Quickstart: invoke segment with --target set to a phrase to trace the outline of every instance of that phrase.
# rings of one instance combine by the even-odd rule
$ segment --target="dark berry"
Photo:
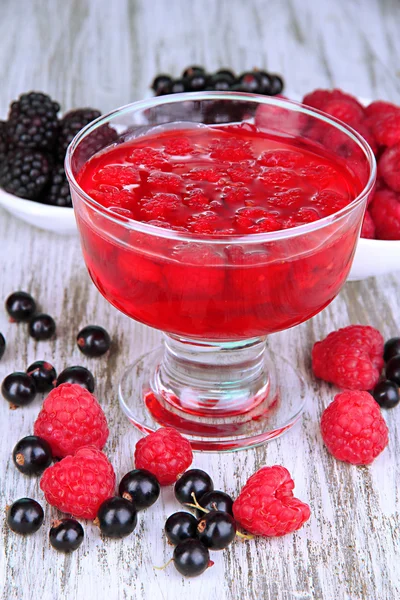
[[[218,91],[228,91],[233,82],[230,77],[223,74],[216,74],[212,75],[208,81],[208,88]]]
[[[271,88],[270,95],[274,96],[275,95],[279,94],[283,91],[284,85],[283,79],[278,75],[274,74],[271,74],[270,77],[271,78],[270,87]]]
[[[237,82],[243,92],[244,91],[250,93],[261,93],[261,81],[259,76],[257,72],[246,72],[241,74]]]
[[[48,159],[41,153],[34,150],[19,149],[8,153],[4,161],[0,162],[0,185],[5,191],[22,198],[36,200],[40,197],[49,181],[50,175],[50,167]]]
[[[47,441],[39,437],[31,435],[23,438],[15,445],[13,452],[13,461],[18,470],[24,474],[29,475],[39,475],[52,463],[52,454],[50,446]]]
[[[192,577],[197,576],[204,572],[210,565],[210,558],[208,549],[199,541],[195,539],[188,539],[181,542],[175,547],[173,555],[173,561],[176,569],[183,575],[187,577]]]
[[[389,339],[385,344],[384,347],[384,358],[385,362],[387,362],[392,358],[400,355],[400,338],[398,337],[397,337]]]
[[[172,80],[171,76],[165,74],[161,74],[156,76],[152,83],[151,87],[156,95],[163,95],[171,93],[171,86]]]
[[[56,387],[63,383],[71,383],[78,384],[87,389],[91,393],[94,391],[95,383],[94,377],[90,371],[84,367],[80,366],[73,366],[65,369],[58,375],[56,383]]]
[[[4,160],[7,153],[9,149],[8,134],[8,127],[6,122],[0,120],[0,162]]]
[[[54,367],[49,363],[45,361],[36,361],[29,366],[26,372],[31,376],[35,383],[36,389],[38,392],[43,393],[49,391],[54,387],[54,383],[57,377],[56,371]]]
[[[29,404],[34,400],[37,391],[33,380],[27,373],[21,372],[14,372],[5,377],[2,383],[1,391],[4,397],[12,406],[25,406]]]
[[[63,165],[56,165],[53,169],[50,180],[49,186],[43,198],[43,203],[50,205],[64,207],[72,207],[72,202],[69,185],[68,183]]]
[[[198,503],[205,509],[209,511],[217,511],[226,512],[232,516],[233,516],[233,512],[232,508],[233,504],[233,499],[227,494],[225,492],[214,490],[203,495],[201,499]],[[199,518],[200,518],[204,515],[204,511],[197,510],[196,513]]]
[[[219,69],[215,74],[216,78],[218,76],[222,76],[230,81],[230,84],[234,84],[236,80],[236,77],[232,70],[226,69]]]
[[[110,349],[111,340],[107,331],[103,327],[92,325],[90,325],[85,327],[78,333],[77,340],[78,347],[84,355],[91,357],[98,357],[106,353]]]
[[[189,503],[193,503],[194,499],[192,495],[193,492],[197,501],[198,501],[203,497],[205,493],[212,491],[214,487],[212,480],[208,474],[204,471],[199,469],[192,469],[187,471],[179,478],[175,484],[174,489],[175,496],[181,504]]]
[[[400,387],[400,354],[399,356],[395,356],[389,360],[386,366],[386,378],[391,381],[395,382]]]
[[[44,314],[40,314],[33,316],[29,323],[29,335],[38,341],[50,339],[55,333],[56,329],[56,325],[54,319],[50,315]]]
[[[21,498],[13,503],[7,510],[7,523],[11,530],[17,533],[24,534],[31,534],[37,531],[43,523],[44,513],[40,504],[34,500],[29,498]]]
[[[211,550],[222,550],[231,544],[236,535],[236,525],[232,516],[225,512],[217,511],[211,511],[200,520],[197,526],[197,534],[198,538],[205,546]]]
[[[171,93],[175,94],[178,93],[182,93],[187,91],[187,80],[181,79],[175,79],[171,84]]]
[[[86,108],[81,108],[70,111],[64,115],[60,122],[60,130],[57,145],[57,151],[58,159],[63,162],[65,157],[66,151],[69,145],[77,133],[84,127],[99,117],[101,113],[99,110],[88,107]],[[61,204],[64,206],[67,204]]]
[[[56,549],[62,552],[71,552],[77,549],[82,544],[84,537],[84,531],[82,525],[77,520],[70,518],[65,518],[53,522],[52,526],[49,533],[49,539],[52,546]]]
[[[392,381],[386,380],[381,380],[375,387],[372,394],[377,403],[383,408],[392,408],[398,404],[400,399],[398,385]]]
[[[12,321],[26,321],[30,319],[34,314],[36,310],[36,303],[30,294],[22,291],[18,291],[11,294],[6,300],[5,306],[8,313]]]
[[[4,337],[0,332],[0,361],[3,356],[5,352],[6,346],[6,342]]]
[[[13,102],[10,107],[8,122],[8,134],[11,141],[16,145],[23,148],[34,149],[39,149],[47,151],[53,149],[58,133],[58,121],[57,114],[60,108],[58,103],[53,101],[49,96],[39,92],[32,92],[21,95],[18,100]]]
[[[188,67],[182,72],[182,77],[186,79],[187,78],[191,77],[194,75],[201,75],[205,76],[206,72],[204,68],[200,66],[195,65],[193,66]]]
[[[187,78],[187,90],[190,91],[200,91],[204,90],[207,84],[208,80],[207,76],[204,74],[197,74],[197,73],[192,75]]]
[[[119,486],[119,492],[120,496],[134,503],[135,508],[138,510],[146,509],[155,503],[159,496],[160,492],[160,484],[154,475],[145,469],[136,469],[127,473],[122,479]]]
[[[105,536],[115,538],[121,538],[127,536],[135,529],[137,522],[137,512],[133,503],[121,497],[112,497],[103,502],[98,510],[97,519],[101,531]]]
[[[195,538],[197,533],[197,526],[198,522],[196,518],[193,514],[186,512],[178,512],[171,515],[168,518],[165,524],[165,533],[169,541],[172,545],[176,545],[186,539]]]
[[[258,76],[260,83],[260,93],[264,94],[265,95],[271,95],[272,89],[272,79],[270,74],[265,71],[257,71]]]

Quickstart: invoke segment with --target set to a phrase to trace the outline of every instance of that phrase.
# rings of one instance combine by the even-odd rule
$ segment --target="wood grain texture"
[[[390,446],[369,468],[357,468],[334,461],[323,448],[318,425],[321,412],[331,399],[334,391],[310,377],[310,351],[312,344],[333,329],[351,323],[368,323],[379,328],[386,338],[400,331],[400,275],[395,274],[347,286],[328,308],[304,325],[272,336],[269,343],[301,369],[309,384],[309,399],[303,420],[286,436],[260,448],[231,455],[195,454],[195,465],[212,473],[216,486],[236,495],[248,476],[262,465],[284,464],[295,476],[297,495],[312,506],[312,519],[297,533],[281,539],[262,539],[234,544],[228,551],[214,554],[215,566],[197,580],[185,580],[172,568],[154,572],[153,565],[163,565],[172,554],[161,532],[166,517],[177,508],[171,489],[164,489],[159,503],[140,516],[137,532],[122,541],[102,540],[94,526],[87,524],[85,542],[71,557],[52,551],[47,539],[49,524],[57,512],[47,506],[45,525],[38,534],[25,538],[10,533],[2,521],[0,555],[0,600],[152,599],[239,600],[393,600],[400,597],[399,497],[400,493],[399,436],[399,409],[384,414],[390,430]],[[229,65],[239,70],[257,66],[283,73],[289,88],[303,94],[313,88],[336,85],[365,97],[384,98],[400,102],[399,53],[400,4],[395,0],[340,0],[331,3],[314,0],[191,0],[114,0],[0,0],[0,115],[5,116],[9,100],[30,89],[47,90],[67,108],[90,104],[106,111],[146,95],[153,76],[162,70],[176,74],[190,63],[204,64],[210,69]],[[119,411],[116,390],[119,376],[127,363],[158,343],[159,333],[133,322],[108,305],[88,279],[77,238],[63,238],[31,228],[0,211],[0,299],[19,288],[30,291],[57,321],[57,338],[53,341],[36,343],[27,336],[26,325],[10,324],[0,310],[0,328],[9,345],[0,365],[0,378],[38,359],[47,359],[59,370],[68,365],[84,364],[94,371],[97,379],[97,392],[109,420],[111,435],[106,448],[119,477],[131,468],[134,445],[139,436]],[[40,398],[24,410],[9,411],[7,403],[0,401],[0,512],[17,497],[31,496],[43,501],[38,481],[22,477],[12,465],[11,450],[18,439],[30,433],[40,406]],[[86,323],[103,324],[117,342],[109,357],[91,361],[80,354],[75,344],[75,333]]]

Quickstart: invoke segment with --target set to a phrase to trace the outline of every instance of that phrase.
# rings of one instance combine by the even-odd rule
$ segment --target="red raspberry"
[[[272,215],[266,209],[258,207],[248,207],[246,208],[242,208],[237,211],[234,219],[234,223],[238,231],[242,233],[258,233],[276,231],[282,229],[282,226],[276,218]]]
[[[270,150],[262,153],[257,160],[260,165],[268,167],[282,167],[288,169],[292,169],[300,164],[304,164],[304,157],[299,153],[294,151],[286,150]],[[252,182],[252,179],[248,180]]]
[[[381,453],[388,443],[388,428],[381,414],[379,406],[370,393],[363,391],[345,391],[336,395],[332,403],[324,410],[321,420],[321,431],[323,440],[331,454],[337,459],[357,465],[368,465]]]
[[[135,282],[138,281],[149,283],[156,283],[162,278],[160,266],[156,262],[146,255],[139,252],[125,250],[117,254],[117,262],[118,276],[122,278],[122,280],[128,281],[131,288],[133,291],[135,288]],[[163,223],[163,225],[168,227],[168,224]],[[158,221],[155,225],[159,225]]]
[[[187,175],[187,179],[188,178],[195,181],[204,181],[212,183],[218,182],[225,174],[223,170],[212,167],[200,167],[192,169]]]
[[[270,167],[265,169],[260,173],[259,177],[259,181],[265,186],[274,188],[278,187],[282,189],[294,188],[298,187],[299,179],[295,172],[282,167]]]
[[[376,236],[378,239],[393,240],[400,240],[400,194],[397,194],[391,190],[382,190],[376,192],[372,201],[369,209],[376,228]]]
[[[255,120],[255,124],[257,128],[267,130],[273,130],[280,131],[284,126],[286,133],[294,135],[299,135],[305,128],[308,122],[308,116],[288,109],[276,106],[261,105],[256,109]]]
[[[390,147],[400,142],[400,111],[395,112],[391,112],[380,117],[371,124],[372,132],[378,144],[382,146]]]
[[[137,184],[141,182],[139,170],[135,166],[121,165],[107,165],[94,174],[93,179],[96,181],[115,186],[120,185],[118,186]]]
[[[128,161],[133,163],[143,169],[147,170],[154,169],[158,169],[166,171],[171,170],[171,166],[166,155],[162,152],[149,147],[146,148],[134,148],[128,156],[127,159]]]
[[[378,169],[379,173],[388,187],[397,192],[400,192],[400,143],[386,149],[381,156],[378,163]]]
[[[339,100],[344,100],[352,103],[358,106],[363,109],[362,105],[358,101],[355,97],[351,95],[346,93],[339,89],[327,90],[322,89],[318,89],[304,96],[303,103],[314,108],[325,111],[325,107],[329,102]]]
[[[61,457],[74,454],[81,448],[87,446],[93,446],[101,450],[106,443],[109,433],[106,418],[102,409],[94,395],[80,385],[65,383],[53,389],[44,400],[41,410],[34,424],[34,433],[47,441],[50,445],[54,456]]]
[[[324,105],[323,111],[330,115],[335,117],[340,120],[350,125],[353,125],[358,123],[363,119],[364,115],[364,111],[362,107],[357,103],[346,99],[338,99],[334,100],[331,100]]]
[[[193,147],[190,142],[188,138],[183,136],[175,136],[177,137],[172,137],[168,139],[165,145],[164,149],[167,154],[174,156],[185,156],[192,153]]]
[[[312,352],[312,366],[315,376],[343,388],[363,390],[371,390],[379,380],[380,372],[383,366],[383,338],[379,331],[369,326],[359,325],[351,325],[331,333],[323,340],[315,343]]]
[[[176,174],[171,173],[167,173],[160,171],[151,171],[149,176],[147,182],[153,189],[158,190],[162,192],[168,192],[175,193],[180,191],[182,187],[183,183],[182,177]]]
[[[377,155],[378,151],[378,146],[375,139],[370,127],[368,125],[366,121],[356,123],[352,123],[352,127],[362,135],[362,136],[367,142],[370,146],[374,154]]]
[[[238,162],[255,158],[253,155],[253,150],[249,142],[235,138],[227,137],[220,141],[212,143],[211,147],[210,156],[215,159],[232,162]]]
[[[200,188],[196,188],[187,192],[187,195],[183,199],[183,204],[184,204],[193,208],[206,209],[209,205],[212,199],[206,195],[204,191]]]
[[[221,196],[225,204],[231,205],[232,204],[238,204],[242,206],[245,202],[250,196],[250,192],[248,188],[244,187],[227,186],[223,188]]]
[[[211,249],[201,245],[190,244],[179,246],[175,249],[172,257],[174,260],[168,263],[164,269],[164,275],[171,290],[171,293],[179,296],[182,298],[189,296],[197,298],[203,296],[211,298],[222,293],[225,282],[224,258]]]
[[[227,170],[229,176],[233,182],[238,183],[242,183],[247,184],[252,182],[256,178],[258,174],[258,170],[252,166],[252,163],[239,163],[232,167]]]
[[[368,209],[365,213],[360,236],[361,238],[370,239],[374,239],[376,236],[376,231],[374,222]]]
[[[182,204],[179,196],[175,194],[162,192],[158,192],[149,197],[141,198],[139,202],[140,208],[140,213],[142,218],[149,221],[150,220],[165,219],[169,217],[173,211],[175,211]]]
[[[136,204],[136,196],[134,191],[123,189],[107,184],[100,184],[97,189],[89,190],[88,195],[105,207],[116,206],[123,208],[129,209]]]
[[[40,486],[48,503],[61,511],[72,515],[78,518],[94,519],[100,506],[104,500],[114,495],[116,479],[112,465],[104,454],[94,447],[86,447],[78,450],[74,456],[68,456],[45,470],[40,482]]]
[[[297,530],[310,518],[310,507],[293,496],[294,482],[288,470],[281,466],[276,465],[271,467],[263,467],[250,477],[233,504],[233,512],[235,520],[247,531],[256,535],[269,536],[282,536]]]
[[[185,438],[174,428],[169,427],[167,428],[161,428],[138,441],[136,445],[134,459],[136,468],[148,470],[155,476],[161,485],[171,485],[188,469],[192,462],[193,456],[190,442]]]
[[[399,112],[399,107],[391,103],[384,101],[374,101],[368,105],[365,109],[365,113],[367,118],[373,118],[375,119],[386,114]]]

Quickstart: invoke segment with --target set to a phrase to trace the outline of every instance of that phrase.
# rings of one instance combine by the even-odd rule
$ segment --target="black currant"
[[[271,74],[270,77],[271,78],[270,87],[271,90],[269,94],[273,96],[279,94],[283,91],[284,85],[283,79],[278,75],[276,74]]]
[[[208,88],[218,91],[228,91],[235,80],[230,78],[230,77],[223,74],[215,74],[209,78],[208,83]]]
[[[56,382],[56,387],[63,383],[69,383],[78,384],[87,389],[92,393],[94,391],[95,383],[94,377],[90,371],[84,367],[80,366],[74,366],[65,368],[58,376]]]
[[[220,69],[215,73],[215,77],[222,76],[229,81],[231,85],[235,83],[236,79],[236,77],[232,70],[226,69]]]
[[[260,93],[264,94],[265,95],[271,95],[272,89],[272,81],[271,77],[269,73],[265,71],[257,71],[258,77],[260,81],[261,88],[260,89]]]
[[[205,471],[198,469],[192,469],[187,471],[179,478],[175,484],[174,489],[175,496],[181,504],[189,503],[193,503],[194,500],[192,494],[194,492],[197,502],[203,497],[205,493],[212,491],[214,488],[213,482],[209,475]]]
[[[250,93],[261,93],[261,81],[258,72],[245,72],[239,76],[237,82],[243,92],[244,91]]]
[[[209,511],[217,511],[226,512],[233,517],[233,499],[227,494],[225,492],[214,490],[203,495],[200,501],[198,502],[200,506]],[[196,514],[200,519],[205,513],[197,509]]]
[[[167,538],[172,545],[176,545],[185,539],[196,538],[198,521],[194,515],[190,513],[181,511],[170,515],[165,524],[165,531]]]
[[[77,520],[70,518],[66,518],[54,521],[49,533],[49,539],[52,546],[59,551],[67,553],[76,550],[82,544],[84,537],[84,531],[82,525]]]
[[[78,333],[77,342],[78,347],[83,354],[90,357],[98,357],[106,353],[110,349],[111,340],[107,331],[103,327],[92,325],[90,325],[85,327]]]
[[[29,498],[21,498],[13,503],[7,510],[7,523],[11,530],[17,533],[24,534],[31,534],[37,531],[43,523],[44,513],[40,504],[34,500]]]
[[[384,347],[384,358],[385,362],[388,362],[392,357],[400,355],[400,338],[398,337],[397,337],[389,339],[385,344]]]
[[[398,404],[400,399],[398,385],[392,381],[386,380],[381,380],[375,387],[372,394],[377,403],[383,408],[392,408]]]
[[[56,325],[54,319],[50,315],[46,314],[40,314],[33,316],[29,323],[29,335],[38,341],[43,340],[47,340],[51,338],[55,333],[56,329]]]
[[[171,76],[165,74],[161,74],[156,76],[152,83],[151,87],[156,95],[164,95],[170,93],[171,86],[172,80]]]
[[[18,470],[24,474],[29,475],[39,475],[52,463],[52,455],[51,448],[47,441],[37,436],[31,435],[23,438],[15,445],[13,452],[13,461]]]
[[[181,79],[175,79],[171,84],[171,93],[175,94],[178,93],[182,93],[187,91],[187,80]]]
[[[187,90],[190,91],[200,91],[204,90],[207,85],[208,81],[207,75],[203,74],[193,74],[187,78]]]
[[[232,516],[225,512],[219,511],[212,511],[202,517],[197,526],[197,535],[199,540],[207,547],[211,550],[221,550],[229,546],[236,536],[236,524]]]
[[[3,380],[1,390],[4,398],[14,406],[25,406],[31,403],[35,398],[37,390],[34,381],[27,373],[21,372],[15,372],[10,374]]]
[[[6,348],[6,341],[3,335],[0,332],[0,361],[3,356]]]
[[[36,310],[36,303],[32,296],[26,292],[20,291],[16,291],[9,296],[6,300],[5,306],[8,313],[12,321],[25,321],[30,319],[34,314]]]
[[[183,575],[187,577],[192,577],[197,576],[204,572],[208,567],[210,563],[210,558],[208,549],[197,539],[188,539],[181,542],[175,547],[173,555],[173,561],[176,569]]]
[[[27,370],[28,375],[34,380],[37,391],[42,393],[51,390],[54,386],[57,376],[55,368],[49,363],[45,361],[36,361],[29,366]]]
[[[391,381],[396,383],[400,387],[400,354],[399,356],[395,356],[388,361],[385,372],[386,374],[386,378]]]
[[[160,492],[160,484],[154,475],[148,471],[143,469],[136,469],[127,473],[122,479],[119,485],[119,494],[124,498],[134,503],[134,505],[137,510],[141,510],[149,507],[155,503],[159,496]]]
[[[187,67],[183,72],[181,77],[185,79],[191,77],[194,75],[201,75],[205,76],[206,75],[206,71],[203,67],[195,65],[193,66]]]
[[[97,520],[101,531],[105,536],[115,538],[121,538],[127,536],[135,529],[137,522],[137,512],[133,503],[121,497],[113,497],[104,501],[99,508],[97,515]]]

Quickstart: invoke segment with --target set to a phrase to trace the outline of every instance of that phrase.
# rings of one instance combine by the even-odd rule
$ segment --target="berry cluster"
[[[157,75],[153,81],[151,86],[156,96],[178,93],[202,91],[235,91],[274,96],[282,93],[284,86],[283,78],[280,75],[268,73],[267,71],[256,69],[237,75],[230,69],[220,69],[213,73],[209,73],[202,66],[190,66],[185,69],[180,77],[175,79],[169,75],[163,74]]]
[[[386,101],[374,101],[365,107],[354,97],[339,89],[327,90],[318,89],[303,97],[303,103],[323,111],[345,122],[358,131],[370,145],[378,161],[378,178],[375,192],[370,199],[368,208],[365,215],[361,236],[370,239],[400,240],[400,107]]]
[[[39,92],[29,92],[22,95],[11,103],[7,121],[0,121],[0,186],[6,191],[19,197],[57,206],[72,207],[72,202],[63,164],[67,147],[79,130],[102,114],[97,110],[90,108],[81,108],[69,112],[59,119],[60,105],[49,96]]]

